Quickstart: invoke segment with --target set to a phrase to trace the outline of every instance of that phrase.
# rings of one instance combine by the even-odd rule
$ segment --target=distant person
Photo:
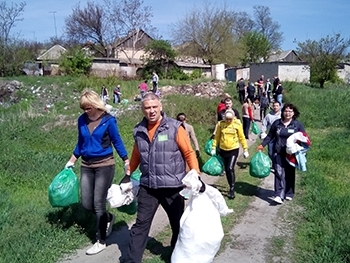
[[[155,93],[157,92],[158,88],[159,77],[158,76],[155,71],[153,71],[152,76],[152,88],[153,86],[152,92]]]
[[[187,120],[186,117],[185,113],[179,113],[176,119],[184,124],[184,126],[188,136],[189,136],[190,140],[193,144],[195,149],[197,159],[200,155],[199,146],[193,126],[187,123],[186,120]]]
[[[247,99],[248,97],[251,103],[254,102],[255,96],[255,94],[256,90],[253,82],[250,82],[247,88]]]
[[[257,95],[260,101],[260,96],[261,98],[263,91],[264,93],[264,75],[261,75],[261,76],[257,82],[257,93],[258,93]]]
[[[295,193],[295,167],[289,164],[289,163],[286,159],[286,147],[287,139],[296,132],[305,132],[304,126],[297,120],[300,114],[295,105],[291,104],[285,104],[282,109],[281,119],[276,120],[272,125],[266,137],[258,147],[258,150],[263,150],[264,146],[270,143],[271,139],[275,141],[273,155],[274,153],[274,161],[273,161],[275,173],[275,180],[274,185],[275,197],[272,199],[278,204],[283,204],[284,200],[292,200]]]
[[[283,98],[284,88],[283,88],[281,83],[279,82],[276,88],[274,95],[274,100],[279,102],[282,107],[283,104]]]
[[[260,121],[262,121],[264,117],[265,119],[267,109],[269,108],[269,100],[268,100],[266,92],[263,92],[259,102],[260,112]]]
[[[280,82],[280,80],[278,76],[274,76],[273,84],[273,88],[272,93],[274,94],[276,90],[278,85]]]
[[[141,83],[138,87],[140,91],[141,99],[144,97],[148,90],[147,81],[148,80],[143,80],[145,81]]]
[[[80,107],[84,112],[78,119],[78,140],[72,155],[64,168],[73,167],[77,159],[81,157],[81,174],[80,179],[81,197],[81,201],[84,208],[90,211],[95,215],[97,232],[96,235],[96,241],[93,246],[86,251],[86,254],[91,255],[97,254],[106,248],[106,237],[111,233],[115,217],[106,210],[106,199],[108,190],[112,183],[114,177],[116,160],[114,158],[112,144],[126,167],[129,163],[128,155],[118,130],[117,120],[106,111],[105,105],[96,92],[92,91],[84,91],[80,98]]]
[[[216,132],[213,140],[211,154],[214,155],[216,154],[216,147],[218,146],[220,150],[219,153],[222,158],[223,158],[225,171],[227,180],[229,185],[228,198],[231,199],[235,199],[235,173],[234,168],[238,158],[240,143],[244,151],[244,158],[249,158],[248,147],[243,131],[242,124],[236,117],[232,109],[228,109],[224,116],[224,120],[220,121],[217,125]]]
[[[270,80],[270,78],[267,78],[265,86],[265,92],[266,92],[269,103],[270,105],[271,101],[271,96],[272,86]]]
[[[235,118],[239,121],[240,121],[240,117],[239,113],[236,109],[232,108],[233,104],[232,102],[232,98],[230,97],[226,97],[224,101],[225,108],[223,109],[219,112],[220,117],[220,121],[224,119],[225,114],[228,109],[229,109],[233,110],[235,114]],[[218,126],[216,124],[216,126],[213,133],[211,137],[212,138],[214,137]]]
[[[106,85],[102,85],[101,90],[101,94],[100,94],[102,101],[106,104],[109,99],[108,89],[104,86]]]
[[[251,122],[254,121],[253,114],[252,104],[249,98],[247,98],[244,100],[244,104],[242,106],[242,114],[243,130],[246,141],[247,140],[249,139],[249,133]]]
[[[240,79],[237,84],[237,86],[236,86],[239,98],[240,103],[243,104],[244,102],[246,89],[246,85],[243,78],[240,78]]]
[[[118,85],[114,88],[113,93],[113,102],[114,104],[122,102],[121,101],[121,96],[120,85]]]
[[[267,135],[267,133],[270,129],[272,125],[276,120],[281,118],[280,104],[278,101],[274,101],[272,105],[272,109],[265,117],[262,122],[260,139],[261,137],[262,141]],[[268,144],[268,154],[270,158],[272,161],[273,163],[274,157],[273,159],[273,154],[274,140],[271,140]]]

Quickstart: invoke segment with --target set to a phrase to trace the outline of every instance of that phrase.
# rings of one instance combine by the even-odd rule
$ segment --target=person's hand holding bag
[[[68,161],[65,166],[64,168],[66,169],[71,168],[75,167],[74,166],[74,162]]]
[[[263,151],[264,147],[261,145],[260,144],[257,148],[257,151]]]
[[[216,150],[212,149],[214,150],[211,150],[211,156],[217,155],[216,154]]]
[[[249,153],[246,149],[243,154],[243,155],[246,160],[249,156]]]

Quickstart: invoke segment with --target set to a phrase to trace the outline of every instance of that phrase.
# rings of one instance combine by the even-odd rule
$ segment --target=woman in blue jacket
[[[303,126],[297,119],[300,114],[297,108],[292,104],[285,104],[281,112],[281,119],[274,121],[267,135],[260,145],[258,146],[258,150],[262,150],[271,140],[275,141],[273,152],[273,163],[275,171],[275,181],[274,185],[275,189],[275,196],[273,200],[278,204],[282,204],[284,200],[290,200],[294,197],[295,187],[295,167],[289,164],[286,159],[286,145],[288,137],[297,132],[306,132]]]
[[[97,229],[96,243],[91,248],[87,250],[86,254],[91,255],[99,253],[106,248],[106,237],[111,233],[114,220],[114,215],[107,212],[106,207],[106,199],[108,190],[112,183],[115,171],[115,163],[112,144],[120,157],[124,162],[124,166],[129,164],[127,153],[119,133],[116,118],[107,113],[104,103],[96,92],[92,91],[84,91],[80,98],[80,107],[84,112],[78,119],[78,141],[71,157],[65,167],[72,167],[78,158],[81,157],[81,192],[82,204],[85,209],[93,211],[96,217]]]

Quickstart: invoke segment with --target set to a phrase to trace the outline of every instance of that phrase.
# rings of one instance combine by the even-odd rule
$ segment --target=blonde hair
[[[87,90],[83,91],[80,97],[80,108],[83,109],[87,107],[87,106],[91,106],[96,109],[102,111],[107,111],[104,103],[100,97],[100,95],[94,91],[90,90]]]
[[[236,117],[236,116],[233,110],[229,109],[225,111],[224,117],[225,121],[228,116],[226,115],[232,115],[232,118],[232,119]],[[230,120],[231,118],[231,117],[229,118]]]

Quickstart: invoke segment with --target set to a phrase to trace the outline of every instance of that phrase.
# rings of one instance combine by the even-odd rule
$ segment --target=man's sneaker
[[[98,240],[91,248],[86,251],[86,254],[89,255],[93,255],[97,254],[102,251],[106,248],[106,244],[101,244]]]
[[[287,200],[290,201],[294,198],[288,196],[284,198]]]
[[[273,198],[273,202],[274,201],[279,204],[283,204],[283,199],[282,201],[281,197],[277,196]]]
[[[106,236],[107,237],[112,233],[114,221],[115,221],[115,215],[113,214],[109,214],[111,215],[111,219],[108,223],[107,221]]]

